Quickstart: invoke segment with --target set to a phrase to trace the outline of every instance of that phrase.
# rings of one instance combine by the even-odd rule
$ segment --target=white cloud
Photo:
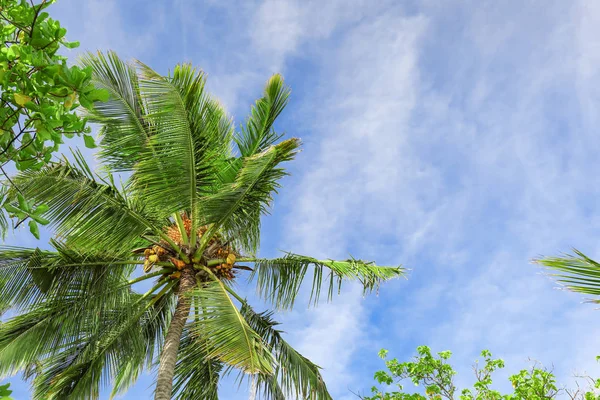
[[[333,257],[348,251],[357,256],[374,258],[383,263],[405,261],[414,269],[408,285],[388,285],[409,294],[382,293],[390,305],[400,302],[394,313],[396,328],[382,344],[408,357],[406,344],[431,344],[438,350],[451,348],[465,373],[480,350],[486,348],[507,359],[513,371],[523,366],[528,355],[554,365],[562,381],[575,369],[593,369],[595,352],[600,352],[594,332],[600,325],[592,321],[593,310],[579,304],[576,296],[552,290],[552,283],[527,262],[540,253],[550,254],[574,244],[596,254],[598,179],[593,169],[600,145],[596,132],[598,38],[594,23],[600,13],[585,2],[547,6],[540,16],[541,2],[529,2],[516,9],[506,3],[424,3],[416,7],[420,16],[406,17],[394,12],[361,21],[344,32],[342,42],[321,67],[321,89],[311,101],[311,111],[321,110],[309,124],[315,134],[309,138],[307,154],[302,157],[304,174],[295,183],[296,191],[284,201],[292,202],[286,226],[293,228],[285,248],[302,249]],[[348,361],[345,373],[327,374],[339,397],[363,353],[341,345],[339,351]],[[317,312],[305,314],[315,332],[337,329]],[[342,311],[354,297],[347,295],[336,301]],[[360,319],[342,329],[359,330]],[[371,310],[360,304],[360,314],[367,317]],[[378,330],[367,326],[363,336],[373,335]],[[369,377],[354,377],[369,387]]]
[[[411,184],[422,184],[428,179],[429,171],[415,169],[411,164],[410,150],[405,139],[408,132],[406,126],[414,106],[418,76],[417,63],[419,39],[426,29],[427,21],[421,17],[405,17],[399,9],[365,20],[350,29],[322,67],[321,88],[313,98],[312,113],[320,109],[309,129],[316,129],[313,137],[322,138],[318,143],[308,145],[312,154],[302,161],[306,171],[290,198],[292,212],[284,225],[291,231],[286,238],[286,249],[323,257],[346,257],[349,251],[356,256],[372,256],[366,246],[355,247],[353,242],[366,237],[378,230],[378,235],[397,231],[399,221],[406,214],[424,214],[421,205],[404,190]],[[324,368],[324,375],[335,397],[347,396],[356,379],[351,366],[355,352],[368,341],[368,311],[357,287],[353,287],[339,298],[334,299],[333,304],[302,312],[298,318],[307,321],[308,326],[301,330],[300,347]],[[378,257],[382,263],[396,257]],[[377,207],[368,206],[370,202],[377,202]]]

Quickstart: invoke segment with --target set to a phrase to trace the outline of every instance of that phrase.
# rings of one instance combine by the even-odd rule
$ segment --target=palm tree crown
[[[318,368],[284,341],[271,312],[256,312],[234,291],[234,283],[244,275],[256,282],[259,294],[278,310],[292,307],[302,285],[310,275],[311,301],[316,303],[325,284],[330,298],[343,280],[359,280],[367,293],[386,280],[403,275],[401,267],[382,267],[356,259],[342,261],[324,260],[288,253],[277,259],[257,259],[261,216],[266,213],[285,171],[280,165],[294,158],[300,144],[297,138],[282,140],[272,125],[288,101],[289,91],[278,74],[268,80],[263,97],[256,102],[245,124],[237,132],[222,106],[205,92],[205,75],[188,65],[179,65],[165,78],[141,63],[129,65],[110,53],[86,56],[82,63],[93,70],[96,86],[110,91],[110,101],[97,104],[87,118],[101,125],[99,157],[103,172],[95,174],[78,152],[74,153],[75,161],[54,163],[41,170],[22,173],[13,180],[22,195],[48,207],[44,216],[52,222],[56,234],[50,250],[7,247],[0,249],[0,310],[13,310],[17,315],[0,326],[0,377],[20,371],[32,378],[35,399],[98,399],[100,388],[110,383],[114,396],[131,386],[142,371],[158,364],[156,399],[217,399],[218,378],[235,370],[252,375],[258,392],[266,398],[331,399]],[[127,178],[124,182],[115,182],[116,173]]]

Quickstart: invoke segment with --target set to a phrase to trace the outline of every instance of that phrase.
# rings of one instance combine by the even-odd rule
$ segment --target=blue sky
[[[346,258],[348,254],[383,264],[402,264],[411,269],[409,280],[397,280],[384,286],[377,297],[363,298],[358,287],[348,285],[332,303],[309,309],[300,304],[295,311],[280,315],[291,342],[322,367],[335,399],[354,399],[352,392],[366,392],[372,384],[372,373],[382,366],[375,353],[384,346],[397,358],[409,358],[417,345],[427,344],[437,351],[451,349],[459,370],[458,383],[470,383],[470,365],[484,347],[506,360],[508,372],[528,366],[528,356],[554,368],[561,382],[567,383],[573,373],[585,371],[600,377],[594,358],[600,351],[600,314],[577,295],[561,291],[529,261],[539,255],[551,255],[574,247],[598,257],[600,177],[597,173],[600,84],[600,3],[588,1],[445,1],[273,0],[234,2],[179,0],[165,1],[61,0],[49,11],[67,27],[70,40],[81,40],[81,50],[114,49],[124,58],[138,58],[163,73],[182,60],[191,62],[208,72],[210,88],[240,123],[271,73],[281,72],[293,89],[293,98],[277,126],[283,133],[303,138],[304,150],[293,165],[271,215],[265,219],[261,254],[271,256],[279,249],[323,257]],[[123,399],[150,398],[151,376],[145,376]],[[222,399],[246,399],[246,387],[236,392],[227,381],[222,386]],[[28,399],[27,386],[13,378],[16,399]],[[30,245],[34,240],[21,231],[8,242]]]

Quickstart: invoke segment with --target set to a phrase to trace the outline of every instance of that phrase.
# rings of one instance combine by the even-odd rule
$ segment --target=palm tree
[[[553,271],[550,275],[556,279],[563,287],[571,291],[596,296],[600,296],[600,264],[587,256],[579,250],[574,249],[572,254],[565,254],[559,257],[544,257],[539,259],[535,259],[534,262],[541,265],[546,268]],[[587,302],[596,303],[600,303],[600,299],[591,299]]]
[[[94,71],[95,86],[110,91],[110,101],[97,104],[89,120],[101,124],[99,157],[103,173],[94,173],[80,153],[74,152],[74,160],[51,164],[40,171],[22,173],[13,180],[23,196],[47,207],[44,216],[51,221],[56,233],[49,250],[8,247],[0,248],[0,310],[12,310],[17,315],[0,325],[0,377],[23,370],[32,380],[35,399],[97,398],[101,387],[112,382],[112,396],[125,391],[143,371],[158,364],[155,399],[216,399],[218,381],[223,376],[239,370],[240,378],[251,376],[260,395],[269,398],[331,399],[317,366],[285,342],[271,311],[257,312],[234,289],[245,273],[257,286],[258,293],[277,309],[291,309],[302,287],[310,288],[311,303],[318,303],[323,285],[330,298],[344,280],[357,280],[368,293],[384,281],[404,274],[402,267],[382,267],[356,259],[342,261],[322,260],[290,253],[274,259],[258,259],[260,224],[286,171],[280,165],[293,159],[300,145],[298,139],[281,140],[272,125],[287,103],[290,92],[279,75],[271,77],[246,122],[237,133],[221,105],[206,93],[204,74],[188,65],[179,65],[165,78],[141,63],[131,66],[112,53],[85,56],[83,63]],[[127,179],[123,183],[114,179],[117,174]]]

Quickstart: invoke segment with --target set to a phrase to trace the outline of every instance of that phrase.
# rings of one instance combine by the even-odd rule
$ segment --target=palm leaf
[[[129,249],[139,247],[141,235],[148,230],[158,234],[162,232],[159,227],[163,222],[157,218],[154,212],[134,197],[128,196],[109,181],[99,181],[86,164],[82,157],[78,157],[76,166],[66,161],[46,167],[39,171],[24,172],[13,179],[24,196],[38,203],[45,204],[50,208],[45,215],[56,229],[56,234],[60,237],[64,237],[69,246],[84,249],[110,249],[114,254],[120,249]]]
[[[196,337],[186,329],[183,334],[180,345],[178,355],[178,360],[175,368],[175,372],[173,388],[174,398],[178,400],[193,400],[197,399],[214,400],[218,400],[218,385],[221,373],[223,369],[223,365],[219,360],[210,359],[205,351],[205,347],[197,345],[200,338]]]
[[[139,322],[141,327],[142,342],[145,343],[146,352],[138,351],[132,354],[127,358],[121,361],[125,362],[120,366],[114,380],[113,389],[111,393],[111,398],[115,396],[123,393],[127,390],[136,382],[139,375],[144,369],[150,370],[154,365],[154,361],[159,349],[162,349],[164,338],[170,324],[171,318],[174,312],[176,296],[170,295],[165,295],[160,297],[148,311],[144,313]]]
[[[125,277],[131,273],[136,264],[141,263],[136,260],[124,260],[117,257],[104,254],[83,253],[69,249],[58,242],[51,241],[55,251],[43,251],[39,249],[30,249],[10,246],[0,247],[0,310],[13,308],[17,311],[24,310],[31,305],[62,296],[72,296],[73,285],[77,285],[82,290],[89,290],[91,294],[96,287],[114,283],[120,279],[126,285]]]
[[[217,359],[228,365],[238,368],[248,373],[271,373],[273,361],[270,351],[261,338],[248,324],[228,294],[225,285],[217,279],[203,284],[202,288],[197,288],[189,292],[202,311],[197,320],[189,323],[189,328],[192,335],[202,339],[197,341],[197,345],[201,347],[209,359]]]
[[[320,372],[320,368],[298,352],[282,338],[282,332],[275,328],[279,323],[272,319],[273,312],[256,313],[244,300],[241,312],[248,323],[263,339],[273,350],[274,356],[278,364],[275,374],[271,376],[259,375],[259,395],[261,391],[265,398],[277,400],[285,399],[285,394],[294,398],[300,398],[310,400],[330,400],[331,398]]]
[[[52,290],[40,301],[27,308],[25,313],[8,320],[0,326],[0,376],[23,369],[38,360],[60,351],[66,345],[97,326],[103,314],[113,309],[121,307],[123,303],[129,304],[131,294],[129,288],[121,283],[127,282],[125,276],[116,272],[111,274],[78,274],[67,282],[54,285],[50,289],[59,288],[61,290]]]
[[[252,276],[257,278],[257,287],[259,294],[266,300],[272,302],[278,309],[285,309],[293,307],[294,303],[310,267],[313,266],[313,274],[311,300],[316,305],[320,297],[322,284],[326,281],[328,288],[328,299],[331,299],[335,290],[339,291],[343,280],[354,280],[362,283],[364,294],[379,288],[381,282],[403,276],[405,272],[402,267],[392,267],[378,266],[371,262],[353,259],[343,261],[325,260],[320,260],[310,257],[289,253],[282,258],[268,259],[253,259],[255,266]]]
[[[281,135],[276,134],[272,128],[274,122],[287,104],[289,99],[290,91],[289,87],[285,86],[282,76],[278,74],[274,74],[269,80],[266,85],[263,97],[257,101],[253,107],[244,127],[242,127],[241,134],[235,138],[237,144],[242,157],[249,157],[263,151],[280,139]]]
[[[166,297],[174,297],[169,294],[172,284],[166,286],[156,295],[151,296],[153,289],[144,295],[132,295],[118,306],[102,310],[94,323],[87,322],[86,327],[93,327],[81,332],[70,341],[66,342],[59,351],[51,354],[42,360],[42,371],[34,380],[34,398],[45,399],[80,398],[98,398],[99,389],[115,379],[113,395],[125,389],[133,384],[143,369],[149,351],[148,330],[152,331],[151,336],[164,335],[163,318],[157,316],[165,311],[155,307],[156,303]],[[172,299],[168,299],[164,304],[172,304]],[[151,353],[156,353],[156,349],[152,348]]]
[[[101,141],[98,155],[105,165],[116,171],[129,171],[141,157],[149,152],[148,139],[152,133],[152,129],[145,117],[146,112],[139,90],[139,81],[136,69],[123,61],[114,52],[110,51],[106,54],[99,52],[95,55],[89,52],[81,58],[81,63],[85,66],[91,68],[93,72],[92,77],[93,84],[98,88],[106,89],[110,94],[109,100],[105,102],[96,102],[93,109],[86,114],[90,121],[102,124],[100,131]]]
[[[579,293],[588,294],[596,296],[600,295],[600,263],[588,257],[583,253],[575,249],[573,249],[574,254],[567,254],[562,257],[546,257],[535,260],[534,261],[550,270],[558,272],[549,274],[569,290]],[[600,300],[589,300],[599,304]]]
[[[144,159],[137,163],[132,178],[133,188],[155,207],[170,215],[175,212],[186,211],[196,219],[198,214],[198,198],[202,193],[211,191],[216,181],[218,168],[227,156],[231,132],[225,113],[220,105],[208,97],[204,90],[205,80],[204,74],[186,65],[177,66],[171,78],[162,77],[140,62],[140,67],[143,78],[140,82],[140,87],[148,109],[147,119],[153,124],[155,130],[149,141],[155,153],[152,157]]]
[[[252,253],[256,251],[259,241],[260,216],[268,212],[273,195],[279,187],[278,180],[287,174],[278,164],[293,159],[299,146],[299,139],[288,139],[254,156],[245,159],[244,164],[233,183],[222,186],[218,193],[204,197],[200,203],[203,213],[203,224],[213,224],[208,233],[204,235],[204,246],[216,231],[222,230],[229,240],[238,244],[239,248]],[[201,245],[200,250],[204,250]]]
[[[279,371],[278,367],[273,375],[258,374],[253,377],[257,379],[256,390],[256,397],[261,399],[268,400],[286,400],[286,397],[278,381]]]

